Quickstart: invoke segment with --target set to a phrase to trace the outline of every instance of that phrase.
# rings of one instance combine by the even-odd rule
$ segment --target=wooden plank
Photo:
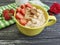
[[[0,30],[0,40],[1,38],[0,43],[2,45],[2,44],[5,45],[10,45],[8,44],[13,45],[20,45],[18,44],[25,45],[60,45],[60,15],[58,15],[56,16],[57,20],[57,23],[55,25],[48,27],[46,27],[42,33],[34,37],[29,37],[25,36],[20,33],[19,32],[16,26],[16,25],[11,26],[4,29]],[[0,0],[0,5],[4,5],[14,2],[14,0]],[[45,1],[46,4],[51,5],[51,3],[46,3]],[[57,0],[58,2],[60,1],[58,0]],[[7,3],[6,4],[6,2],[7,2]],[[7,44],[7,42],[8,42],[8,43]]]

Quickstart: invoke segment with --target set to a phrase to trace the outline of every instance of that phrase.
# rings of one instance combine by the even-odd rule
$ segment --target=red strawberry
[[[59,13],[60,13],[60,4],[56,2],[52,4],[55,5],[56,8]]]
[[[21,8],[19,7],[16,9],[18,13],[19,11],[20,13]]]
[[[13,16],[14,14],[14,10],[12,9],[10,9],[10,12]]]
[[[27,24],[27,20],[23,18],[24,19],[19,20],[20,24],[24,25]]]
[[[24,17],[25,14],[25,9],[21,9],[20,12]]]
[[[16,15],[16,19],[22,19],[24,17],[18,12]]]
[[[9,14],[9,10],[7,9],[3,11],[3,15],[5,19],[6,20],[10,20],[11,18],[11,16]]]
[[[32,5],[30,3],[26,3],[25,6],[31,8],[32,8]]]
[[[57,3],[54,3],[56,7],[60,14],[60,4],[56,2]]]
[[[59,4],[55,2],[56,3],[52,3],[54,4],[50,7],[50,11],[56,14],[60,13],[60,4]]]
[[[10,20],[11,18],[12,17],[8,15],[10,14],[6,13],[4,17],[6,21],[7,20]]]
[[[3,11],[3,15],[6,15],[4,14],[9,13],[9,10],[8,9],[4,10]]]
[[[25,9],[25,5],[23,3],[21,6],[22,9]]]
[[[56,8],[51,8],[50,11],[56,14],[60,13],[59,12]]]

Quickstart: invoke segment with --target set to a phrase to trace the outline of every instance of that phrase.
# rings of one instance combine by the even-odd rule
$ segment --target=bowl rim
[[[47,19],[44,24],[38,27],[34,27],[34,28],[24,26],[19,23],[15,17],[16,13],[16,11],[15,9],[14,18],[17,24],[24,28],[33,29],[38,29],[46,26],[47,23],[49,19],[48,20],[49,16],[49,15],[44,7],[36,4],[30,4],[33,6],[37,6],[44,10],[45,14],[46,12],[47,18]]]

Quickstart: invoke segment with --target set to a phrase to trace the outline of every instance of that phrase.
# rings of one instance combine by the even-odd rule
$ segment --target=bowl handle
[[[47,24],[46,25],[46,26],[50,26],[56,23],[56,21],[57,21],[55,16],[49,16],[49,19]]]

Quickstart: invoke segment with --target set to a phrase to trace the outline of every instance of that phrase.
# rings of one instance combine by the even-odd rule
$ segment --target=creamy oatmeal
[[[24,18],[28,20],[28,23],[24,26],[29,27],[38,27],[44,24],[45,22],[44,12],[42,10],[38,9],[37,10],[34,6],[33,8],[26,8],[25,18],[24,16]]]
[[[46,20],[45,19],[44,13],[41,9],[37,9],[37,8],[28,3],[24,4],[17,8],[16,13],[17,11],[16,16],[16,18],[21,25],[28,27],[39,27],[44,24]]]

